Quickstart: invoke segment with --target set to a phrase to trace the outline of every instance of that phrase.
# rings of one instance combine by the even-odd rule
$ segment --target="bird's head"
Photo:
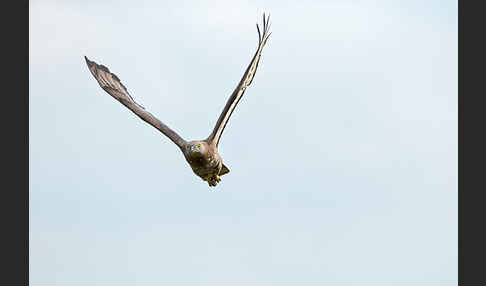
[[[190,157],[193,158],[198,158],[203,156],[206,152],[206,147],[203,143],[199,142],[195,142],[195,143],[190,145],[188,149]]]

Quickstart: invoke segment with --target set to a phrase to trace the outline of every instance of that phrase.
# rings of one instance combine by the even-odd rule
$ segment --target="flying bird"
[[[214,187],[221,181],[221,176],[229,173],[229,169],[222,161],[222,159],[218,152],[218,145],[222,134],[228,122],[231,115],[235,108],[254,78],[260,59],[263,49],[271,33],[269,33],[269,14],[267,18],[263,13],[263,31],[261,32],[258,23],[256,25],[258,33],[258,47],[251,61],[236,88],[230,96],[211,133],[206,139],[198,140],[186,141],[178,134],[149,112],[141,105],[136,102],[129,93],[126,87],[121,83],[120,79],[105,66],[90,60],[85,56],[86,63],[90,71],[99,84],[101,88],[143,120],[157,129],[165,135],[179,147],[194,173],[208,183],[209,186]]]

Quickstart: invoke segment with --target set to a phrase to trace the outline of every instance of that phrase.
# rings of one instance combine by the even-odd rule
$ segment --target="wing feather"
[[[271,33],[268,33],[269,29],[269,16],[265,19],[265,14],[263,14],[263,34],[260,33],[260,29],[257,23],[257,28],[259,40],[258,48],[244,74],[236,88],[228,99],[226,104],[216,123],[216,124],[212,132],[206,140],[211,144],[217,147],[223,131],[227,124],[231,115],[239,101],[240,101],[247,87],[250,85],[254,78],[260,59],[263,48]]]
[[[143,120],[159,130],[164,134],[180,148],[182,148],[186,142],[185,140],[181,138],[178,134],[163,123],[149,112],[145,110],[145,108],[136,102],[128,92],[126,88],[115,74],[110,72],[106,66],[98,64],[93,61],[91,61],[85,56],[86,62],[90,71],[99,84],[101,88],[129,109]]]

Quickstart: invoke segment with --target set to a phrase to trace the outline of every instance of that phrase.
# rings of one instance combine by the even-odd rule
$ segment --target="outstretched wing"
[[[238,85],[231,95],[226,104],[221,114],[218,119],[216,124],[211,134],[206,140],[211,144],[217,147],[223,131],[225,127],[228,122],[230,117],[236,106],[242,97],[246,89],[251,83],[255,75],[261,55],[264,46],[267,40],[271,33],[268,33],[269,29],[269,16],[265,19],[265,14],[263,14],[263,36],[260,32],[260,29],[257,23],[257,28],[259,40],[258,48],[252,60],[246,70],[243,76]]]
[[[98,64],[93,61],[91,61],[85,56],[86,62],[90,71],[103,89],[114,98],[120,102],[143,120],[156,128],[164,134],[180,148],[187,142],[178,135],[178,134],[163,123],[150,113],[142,106],[136,103],[120,80],[115,74],[111,73],[107,67]]]

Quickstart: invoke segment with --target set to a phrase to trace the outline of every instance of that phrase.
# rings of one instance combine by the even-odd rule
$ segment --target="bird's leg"
[[[219,176],[220,175],[214,175],[212,176],[207,178],[206,181],[207,181],[209,186],[216,186],[219,181],[220,183],[221,179]]]
[[[216,186],[217,185],[217,181],[213,178],[215,177],[211,177],[207,179],[208,185],[212,187]]]

